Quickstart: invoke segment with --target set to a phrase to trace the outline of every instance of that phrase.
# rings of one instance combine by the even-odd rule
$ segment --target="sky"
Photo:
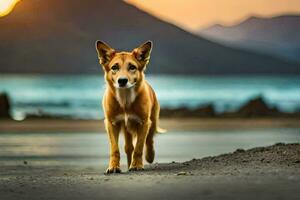
[[[15,4],[21,0],[0,0],[0,17],[4,16],[10,13],[14,7]]]
[[[246,19],[251,16],[268,17],[276,16],[289,13],[296,14],[300,14],[300,0],[124,0],[127,2],[133,4],[142,9],[166,21],[168,21],[190,31],[195,31],[215,24],[230,25],[236,24]],[[6,15],[12,10],[14,4],[21,0],[0,0],[0,17]]]
[[[224,25],[234,25],[246,19],[250,16],[269,17],[290,13],[296,14],[300,14],[300,0],[124,0],[127,2],[133,4],[142,9],[164,20],[171,22],[188,30],[193,31],[210,26],[217,23]]]

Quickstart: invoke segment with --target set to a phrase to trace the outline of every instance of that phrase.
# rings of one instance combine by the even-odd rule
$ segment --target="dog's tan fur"
[[[99,63],[102,65],[107,86],[103,99],[103,107],[105,115],[105,124],[110,142],[110,159],[109,166],[106,172],[111,173],[121,172],[120,167],[120,155],[118,143],[119,133],[123,130],[125,138],[125,151],[127,155],[127,161],[129,170],[141,170],[144,168],[143,161],[143,150],[146,145],[145,159],[150,163],[153,162],[155,154],[153,143],[154,134],[159,131],[158,124],[160,107],[154,91],[144,77],[144,71],[149,61],[152,47],[152,42],[148,41],[131,52],[117,52],[102,41],[96,41],[96,48],[98,53]],[[129,80],[125,88],[118,86],[118,80],[125,77]],[[137,139],[134,147],[133,143],[133,138]]]

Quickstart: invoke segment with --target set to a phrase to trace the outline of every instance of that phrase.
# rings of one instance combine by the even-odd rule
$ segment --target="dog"
[[[146,81],[144,72],[149,62],[151,52],[153,44],[150,40],[129,52],[118,52],[102,41],[96,41],[96,49],[98,54],[99,62],[104,71],[104,76],[106,83],[106,89],[104,94],[102,103],[105,117],[105,127],[109,137],[110,147],[110,158],[109,165],[106,171],[107,174],[114,173],[121,173],[120,164],[120,154],[118,142],[120,132],[123,131],[125,138],[125,151],[127,155],[127,163],[129,171],[138,171],[144,169],[143,160],[144,146],[146,147],[145,152],[145,158],[147,162],[152,163],[155,157],[155,153],[153,139],[156,132],[166,132],[158,126],[160,106],[155,93],[150,84]],[[135,146],[133,143],[135,138]]]

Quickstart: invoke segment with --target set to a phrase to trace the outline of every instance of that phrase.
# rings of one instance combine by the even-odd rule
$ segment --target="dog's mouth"
[[[115,88],[120,89],[128,89],[132,88],[136,86],[136,82],[134,83],[133,84],[128,82],[129,83],[124,84],[120,83],[122,84],[118,83],[116,83],[114,84]]]
[[[118,83],[118,86],[121,88],[125,88],[127,85],[127,83],[123,84],[125,83]]]
[[[127,89],[131,88],[135,86],[137,81],[135,78],[133,83],[130,82],[128,78],[124,77],[120,77],[115,81],[114,82],[114,87],[118,89]]]

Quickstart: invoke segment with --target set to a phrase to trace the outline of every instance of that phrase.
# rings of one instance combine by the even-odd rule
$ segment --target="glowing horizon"
[[[186,1],[178,0],[142,0],[144,1],[136,0],[124,0],[124,1],[137,7],[161,19],[179,26],[190,31],[197,31],[198,29],[207,27],[215,24],[219,24],[227,26],[236,24],[252,16],[265,17],[272,17],[287,14],[300,14],[300,0],[260,0],[259,2],[250,0],[184,0]],[[0,0],[0,17],[8,15],[14,8],[17,3],[22,0]]]
[[[0,17],[6,16],[7,15],[12,11],[15,6],[20,0],[0,0]]]
[[[191,31],[195,31],[216,24],[221,24],[227,26],[239,23],[251,16],[266,17],[271,17],[288,14],[300,14],[300,0],[262,0],[258,1],[248,0],[184,0],[186,1],[178,0],[164,0],[160,1],[156,0],[126,0],[124,1],[136,6],[141,9],[158,17],[159,18],[177,25]]]

